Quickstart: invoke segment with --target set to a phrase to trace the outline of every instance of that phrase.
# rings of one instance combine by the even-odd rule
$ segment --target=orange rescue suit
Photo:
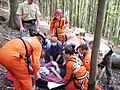
[[[83,59],[83,63],[87,70],[88,71],[90,72],[90,68],[91,56],[91,49],[86,50],[88,51],[82,56],[84,56]]]
[[[88,71],[90,72],[90,66],[91,58],[91,54],[92,50],[90,49],[88,49],[83,58],[83,63],[87,70]],[[98,85],[94,86],[96,87],[96,90],[101,90],[101,89]],[[98,67],[96,73],[97,71],[97,76],[98,74]]]
[[[26,52],[25,47],[22,41],[18,38],[14,39],[6,43],[0,50],[0,64],[4,66],[12,75],[13,77],[15,88],[17,90],[33,90],[32,87],[32,80],[31,76],[28,71],[27,64],[24,59],[25,59]],[[41,55],[41,53],[42,47],[38,38],[39,37],[33,36],[35,37],[27,37],[23,38],[27,46],[28,51],[28,55],[32,56],[32,60],[31,63],[32,61],[33,74],[36,76],[40,68],[40,64],[39,59]]]
[[[62,43],[64,43],[62,41],[64,36],[65,39],[66,37],[67,36],[63,35],[64,31],[64,25],[68,23],[68,21],[66,19],[62,18],[59,19],[54,19],[56,20],[53,19],[50,23],[50,33],[54,33],[54,36],[57,36],[59,41]]]
[[[74,67],[74,63],[76,63],[70,60],[72,60],[76,61],[76,58],[74,56],[70,56],[67,61],[66,66],[67,73],[66,74],[63,80],[64,81],[66,82],[67,81],[72,77],[74,69],[76,69]],[[87,71],[86,68],[82,65],[81,65],[79,70],[75,73],[76,78],[82,77]],[[74,81],[72,80],[65,88],[65,90],[79,90],[81,89],[77,89],[74,85]],[[87,78],[85,79],[84,88],[84,90],[88,90],[86,89],[85,88],[89,87],[88,86],[88,79]],[[79,86],[80,86],[80,82],[77,80],[75,80],[76,84]]]
[[[86,44],[86,43],[81,37],[77,36],[77,37],[72,38],[67,41],[68,43],[69,41],[71,45],[75,45],[76,50],[77,48],[78,47],[82,44]]]

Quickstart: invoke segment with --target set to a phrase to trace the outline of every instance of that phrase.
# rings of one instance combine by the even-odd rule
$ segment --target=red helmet
[[[55,12],[56,17],[57,16],[61,16],[62,14],[62,10],[61,9],[57,9]]]

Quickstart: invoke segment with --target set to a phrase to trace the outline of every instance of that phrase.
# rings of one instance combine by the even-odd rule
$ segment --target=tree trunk
[[[62,4],[63,8],[62,6],[63,15],[62,13],[63,17],[65,13],[65,0],[62,0]]]
[[[76,25],[76,0],[74,0],[74,4],[73,11],[73,27],[77,26]]]
[[[13,29],[18,29],[19,28],[18,19],[16,13],[18,6],[19,0],[12,0],[8,1],[10,2],[10,18],[8,24],[9,27]]]
[[[70,0],[69,6],[71,6],[69,9],[69,28],[71,28],[72,22],[72,17],[73,5],[73,0]]]
[[[80,12],[80,0],[78,0],[77,7],[77,21],[76,19],[77,23],[76,21],[77,25],[77,28],[79,28],[79,24],[80,18],[79,20],[80,16],[79,18]]]
[[[50,20],[51,22],[52,12],[53,11],[52,8],[53,10],[52,5],[52,0],[49,0],[50,6]]]
[[[107,2],[106,12],[105,15],[105,19],[103,29],[102,33],[104,37],[105,36],[105,32],[107,23],[108,12],[109,6],[109,0]]]
[[[90,67],[90,78],[89,83],[88,90],[95,90],[96,75],[96,71],[97,63],[98,54],[100,43],[101,35],[103,24],[104,13],[106,0],[99,0],[98,5],[97,17],[96,24],[95,32],[94,36],[94,40],[92,53]]]

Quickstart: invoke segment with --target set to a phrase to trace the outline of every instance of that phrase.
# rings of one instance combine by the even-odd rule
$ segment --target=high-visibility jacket
[[[15,39],[14,39],[6,43],[0,50],[0,64],[2,65],[12,74],[14,82],[15,88],[17,90],[32,90],[32,81],[31,76],[28,71],[27,64],[24,59],[25,59],[26,51],[25,47],[22,41],[20,40],[22,39],[17,38]],[[39,60],[41,53],[42,47],[38,38],[36,36],[34,37],[29,37],[23,38],[27,46],[28,51],[28,55],[32,55],[32,59],[31,63],[32,61],[33,74],[36,76],[40,68],[40,64]]]
[[[87,70],[88,71],[90,72],[90,69],[91,57],[92,50],[91,49],[87,49],[89,50],[83,55],[83,63]],[[97,66],[96,72],[97,76],[99,72],[98,73],[98,68]]]
[[[67,69],[66,75],[63,80],[64,81],[68,81],[73,75],[74,74],[76,78],[75,81],[78,86],[80,86],[80,83],[77,79],[76,81],[77,77],[79,79],[83,79],[87,77],[83,75],[87,74],[86,73],[87,71],[86,68],[82,65],[82,61],[81,63],[79,67],[78,66],[79,70],[78,68],[76,72],[77,65],[76,62],[73,62],[77,60],[77,58],[73,56],[70,56],[67,61],[66,66],[66,71]],[[65,90],[79,90],[81,89],[77,89],[74,85],[74,80],[73,80],[66,86]],[[84,84],[84,87],[84,88],[88,88],[86,87],[85,86],[88,86],[86,84],[88,83],[85,83],[89,80],[87,79],[85,80],[87,80]]]
[[[65,19],[63,18],[59,18],[61,19],[53,20],[50,22],[50,32],[53,33],[54,31],[54,34],[60,34],[64,33],[64,25],[68,23],[69,22]]]
[[[70,56],[68,59],[67,63],[66,64],[66,68],[67,72],[65,77],[64,77],[63,81],[68,81],[72,76],[76,76],[75,77],[65,88],[65,90],[88,90],[88,82],[89,74],[87,70],[86,69],[86,68],[82,63],[81,61],[79,64],[76,64],[76,61],[79,60],[79,59],[73,56]],[[101,88],[96,84],[95,86],[96,90],[101,90]],[[81,65],[79,66],[77,68],[77,65]],[[77,86],[79,88],[76,88],[76,84]]]
[[[91,57],[91,49],[86,50],[88,51],[82,56],[84,56],[83,59],[83,63],[87,70],[88,71],[90,71],[90,67]]]

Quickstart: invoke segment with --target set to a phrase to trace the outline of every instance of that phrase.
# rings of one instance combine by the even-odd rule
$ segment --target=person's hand
[[[98,63],[99,65],[102,61],[102,58],[100,57],[98,57]]]
[[[24,27],[22,25],[20,28],[20,35],[23,33],[24,29]]]
[[[39,28],[36,28],[36,34],[39,33]]]
[[[37,77],[37,78],[41,78],[40,74],[38,72]]]
[[[67,13],[66,11],[64,16],[66,20],[68,16],[68,12]]]
[[[60,72],[60,68],[56,68],[56,70],[60,75],[61,70]]]

